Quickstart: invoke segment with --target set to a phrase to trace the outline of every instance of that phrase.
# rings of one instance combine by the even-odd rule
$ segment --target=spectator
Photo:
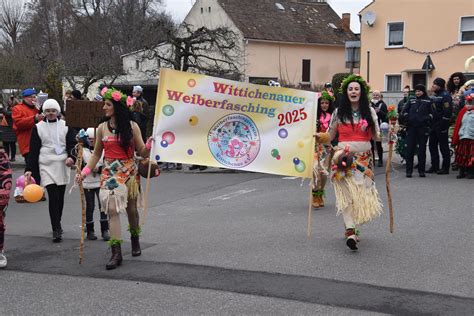
[[[17,139],[20,151],[25,160],[27,165],[30,158],[29,154],[30,152],[30,140],[33,127],[44,118],[44,115],[39,113],[39,111],[36,105],[36,90],[33,88],[29,88],[22,91],[21,95],[22,97],[22,102],[13,107],[12,112],[13,126]],[[39,172],[34,171],[32,174],[37,184],[41,184],[41,180]]]
[[[71,93],[71,100],[80,100],[84,99],[82,97],[82,93],[78,90],[73,90]]]
[[[20,102],[12,96],[11,96],[5,108],[3,113],[4,117],[2,121],[2,135],[3,145],[5,149],[6,154],[11,157],[9,161],[13,162],[15,161],[16,153],[16,137],[15,133],[13,129],[12,108]]]
[[[403,99],[399,101],[397,108],[397,112],[399,115],[399,123],[403,125],[405,125],[403,121],[403,117],[402,115],[404,106],[405,106],[409,99],[410,87],[411,86],[407,85],[403,88]]]
[[[137,123],[140,129],[142,138],[145,144],[146,140],[146,117],[143,113],[143,104],[141,101],[135,100],[133,106],[133,111],[132,116],[133,120]]]
[[[432,100],[436,107],[434,114],[433,128],[429,137],[429,147],[431,158],[431,167],[426,173],[449,174],[450,158],[448,135],[448,131],[452,114],[452,99],[448,92],[445,89],[445,80],[441,78],[436,78],[433,82],[432,88],[434,92]],[[440,150],[443,160],[441,169],[439,169],[440,160],[438,148]]]
[[[374,90],[372,94],[372,99],[370,102],[371,107],[374,108],[378,118],[379,127],[382,122],[388,122],[387,113],[388,115],[388,110],[387,106],[383,100],[380,91]],[[374,157],[375,162],[375,147],[377,148],[378,158],[378,166],[381,167],[383,166],[383,151],[382,142],[378,141],[372,140],[372,153]]]
[[[146,131],[146,135],[143,135],[145,138],[150,135],[152,134],[153,125],[154,109],[150,112],[149,103],[144,99],[143,94],[143,88],[138,85],[133,87],[132,95],[136,100],[141,102],[142,104],[142,112],[144,116],[145,120]]]

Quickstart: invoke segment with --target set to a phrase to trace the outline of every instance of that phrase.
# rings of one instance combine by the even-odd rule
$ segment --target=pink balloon
[[[22,175],[16,179],[16,187],[24,188],[25,186],[25,179],[24,175]],[[31,177],[31,182],[33,182],[28,184],[36,184],[35,178]]]

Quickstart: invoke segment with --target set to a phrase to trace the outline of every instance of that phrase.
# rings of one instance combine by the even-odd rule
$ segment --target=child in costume
[[[474,179],[474,90],[469,90],[465,92],[464,100],[465,98],[465,106],[460,111],[457,118],[451,144],[455,147],[455,161],[459,168],[459,175],[456,177],[459,179],[467,177],[469,179]]]
[[[380,140],[380,130],[378,124],[377,115],[374,109],[370,107],[368,98],[369,88],[363,78],[357,75],[350,75],[344,79],[342,86],[342,97],[339,106],[334,112],[327,133],[316,133],[317,142],[328,143],[339,134],[339,141],[332,162],[332,182],[335,190],[337,214],[342,214],[345,226],[346,245],[352,250],[358,250],[359,232],[357,226],[369,221],[382,213],[382,205],[374,182],[373,159],[371,151],[371,139]]]
[[[325,187],[330,167],[330,161],[332,154],[332,146],[329,144],[316,143],[315,162],[313,168],[314,180],[312,192],[313,196],[312,201],[312,206],[315,208],[319,208],[324,207],[324,203]],[[333,108],[334,97],[330,95],[327,91],[323,91],[318,101],[318,109],[317,132],[324,133],[328,130]]]
[[[70,178],[70,167],[74,164],[75,159],[72,153],[76,143],[75,130],[65,125],[65,121],[58,118],[61,110],[58,102],[53,99],[47,99],[43,105],[43,112],[45,116],[44,120],[36,124],[33,128],[29,146],[30,152],[28,157],[24,177],[31,184],[31,178],[32,173],[39,172],[41,179],[41,185],[45,187],[48,193],[49,211],[53,235],[53,242],[61,242],[63,230],[61,224],[61,220],[64,204],[64,198],[66,186],[69,182]]]
[[[8,159],[8,154],[3,147],[0,147],[0,268],[5,268],[7,265],[7,259],[4,253],[4,246],[5,220],[6,210],[8,206],[10,196],[10,192],[12,185],[12,168]]]
[[[140,229],[137,203],[141,197],[137,165],[134,155],[135,151],[142,157],[148,157],[151,147],[152,137],[148,140],[146,146],[143,142],[139,126],[132,120],[133,100],[114,88],[104,88],[101,92],[104,103],[105,120],[97,128],[94,150],[87,164],[83,169],[80,175],[76,175],[76,181],[82,181],[94,170],[103,153],[105,158],[100,180],[100,191],[99,195],[102,207],[109,217],[110,232],[111,238],[109,242],[111,249],[112,255],[105,269],[114,269],[122,263],[121,245],[123,241],[121,235],[120,213],[127,213],[128,217],[132,248],[132,257],[141,255],[139,240]]]
[[[105,212],[102,212],[99,196],[100,182],[100,177],[102,169],[102,163],[101,158],[92,172],[86,176],[83,182],[86,204],[86,224],[87,240],[97,240],[94,229],[94,221],[93,214],[95,207],[95,200],[97,196],[100,216],[101,235],[104,241],[110,240],[109,227],[107,215]],[[84,165],[86,165],[91,158],[93,149],[93,145],[95,138],[95,132],[93,128],[88,128],[84,135],[88,138],[88,142],[84,142],[83,153],[83,157]],[[80,134],[84,131],[82,130]]]

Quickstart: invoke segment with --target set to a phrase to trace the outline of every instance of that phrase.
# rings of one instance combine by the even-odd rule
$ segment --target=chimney
[[[344,31],[349,32],[350,30],[350,24],[351,14],[349,13],[343,13],[342,15],[341,24]]]

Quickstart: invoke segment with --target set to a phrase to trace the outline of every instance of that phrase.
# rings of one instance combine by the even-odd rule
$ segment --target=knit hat
[[[439,78],[434,79],[433,84],[437,85],[438,86],[443,89],[445,88],[445,85],[446,83],[444,79],[437,77]]]
[[[49,109],[51,109],[56,110],[59,114],[60,112],[60,106],[58,102],[56,100],[52,99],[48,99],[43,103],[42,110],[45,111]]]
[[[82,93],[78,90],[73,90],[71,93],[74,98],[78,100],[81,100],[82,98]]]
[[[133,87],[133,92],[137,92],[141,93],[143,92],[143,88],[140,86],[138,85]]]
[[[21,94],[22,97],[28,97],[32,95],[35,95],[36,94],[36,90],[33,88],[28,88],[24,90],[23,90]]]
[[[422,91],[425,95],[426,93],[426,87],[422,84],[417,84],[414,88],[415,92],[417,90]]]

